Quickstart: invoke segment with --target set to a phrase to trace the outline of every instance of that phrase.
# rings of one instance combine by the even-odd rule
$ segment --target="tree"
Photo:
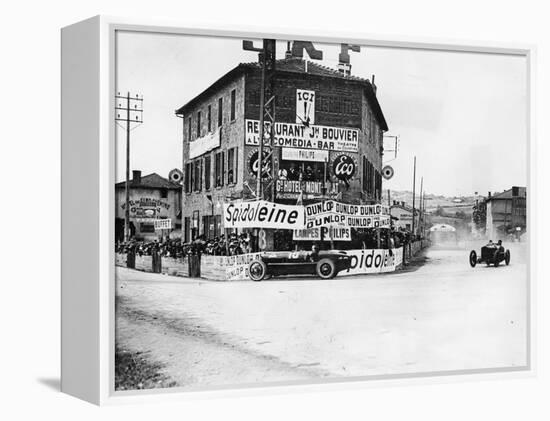
[[[473,211],[472,218],[475,228],[478,230],[484,231],[486,227],[486,216],[487,206],[485,202],[480,202],[473,206]]]

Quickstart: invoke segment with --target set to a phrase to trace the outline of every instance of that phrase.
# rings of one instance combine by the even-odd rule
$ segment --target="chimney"
[[[512,196],[515,197],[519,196],[519,187],[515,186],[513,186],[512,189]]]
[[[132,172],[133,174],[132,179],[132,183],[133,185],[137,185],[141,184],[141,171],[139,170],[133,170]]]
[[[405,206],[405,201],[402,201],[401,204],[404,208]]]
[[[491,191],[489,191],[488,194],[488,198],[491,198]]]
[[[372,81],[371,82],[374,93],[376,96],[377,91],[377,87],[375,83],[375,76],[373,73],[372,77]]]
[[[289,40],[287,43],[287,49],[285,53],[285,59],[291,59],[292,57],[291,43]]]

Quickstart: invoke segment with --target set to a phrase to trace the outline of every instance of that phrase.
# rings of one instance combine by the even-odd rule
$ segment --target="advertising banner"
[[[380,249],[356,250],[346,250],[347,254],[352,256],[352,267],[348,270],[340,272],[337,276],[345,276],[365,274],[374,274],[392,272],[396,270],[402,262],[403,252],[403,247],[390,250]],[[216,258],[216,262],[222,268],[221,276],[225,275],[225,280],[245,280],[249,279],[248,268],[250,262],[264,254],[263,252],[258,252],[232,256],[210,256]]]
[[[292,148],[282,148],[282,160],[303,161],[328,162],[329,158],[329,151],[327,150],[306,149]]]
[[[352,257],[351,268],[345,271],[340,272],[337,276],[342,276],[362,274],[372,274],[389,272],[393,272],[402,263],[403,253],[403,247],[392,249],[393,250],[385,249],[349,250],[345,252]]]
[[[320,241],[322,237],[323,241],[351,241],[351,228],[347,227],[331,227],[323,226],[307,229],[293,230],[293,241]]]
[[[308,205],[305,206],[306,229],[323,226],[336,226],[356,228],[371,228],[388,227],[390,224],[389,207],[380,204],[372,205],[360,205],[346,204],[330,200],[322,202]]]
[[[200,156],[209,151],[215,148],[220,146],[220,131],[216,130],[215,132],[208,133],[208,134],[189,143],[189,159],[192,159],[196,157]]]
[[[230,280],[242,280],[249,279],[248,272],[248,264],[259,256],[263,254],[263,252],[259,252],[257,253],[249,253],[240,255],[230,256],[225,256],[221,257],[221,265],[225,272],[225,279]]]
[[[304,200],[312,199],[323,195],[323,182],[309,181],[300,181],[277,179],[275,185],[277,198],[286,199],[297,199],[302,192]],[[333,197],[338,194],[338,183],[326,182],[324,186],[326,189],[326,196]]]
[[[299,229],[304,227],[304,206],[286,205],[265,201],[255,201],[253,202],[243,202],[225,203],[223,206],[223,212],[224,228],[265,228],[288,229]]]
[[[343,127],[336,127],[316,125],[310,125],[276,122],[273,146],[277,146],[287,148],[312,149],[331,151],[335,151],[358,152],[359,134],[359,129]],[[259,145],[259,132],[260,124],[258,120],[247,119],[245,125],[245,144],[255,146]],[[266,122],[264,127],[268,133],[270,130],[270,123]]]

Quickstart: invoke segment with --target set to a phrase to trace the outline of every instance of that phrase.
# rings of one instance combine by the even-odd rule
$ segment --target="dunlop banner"
[[[257,253],[249,253],[240,255],[230,256],[223,256],[221,259],[221,265],[225,270],[225,280],[242,280],[249,279],[248,270],[249,263],[265,253],[259,252]]]
[[[360,205],[346,204],[330,200],[322,202],[308,205],[305,206],[306,229],[323,226],[335,226],[355,228],[371,228],[388,227],[390,223],[389,207],[380,204],[372,205]]]

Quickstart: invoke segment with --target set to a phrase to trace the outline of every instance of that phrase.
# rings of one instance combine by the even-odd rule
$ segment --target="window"
[[[238,148],[235,148],[228,149],[227,154],[228,163],[227,161],[227,180],[228,184],[233,184],[237,182],[237,162],[238,164],[237,152]]]
[[[140,223],[140,232],[143,233],[154,233],[155,231],[154,224],[144,223]]]
[[[205,184],[205,190],[209,190],[211,186],[211,155],[207,155],[204,159],[204,164]]]
[[[186,167],[185,174],[186,178],[185,179],[185,192],[189,194],[192,190],[193,182],[193,172],[192,163],[186,163],[185,169]]]
[[[215,156],[215,187],[219,187],[224,185],[224,167],[225,153],[223,152],[218,152]]]
[[[194,161],[194,191],[201,191],[202,187],[202,161],[203,160],[199,159]]]
[[[210,133],[212,129],[211,126],[211,105],[208,105],[207,112],[207,129],[209,133]]]
[[[188,120],[188,139],[189,143],[191,141],[192,131],[192,117],[189,117]]]
[[[230,116],[231,121],[234,121],[235,119],[235,114],[236,102],[235,104],[236,98],[236,91],[234,88],[231,92],[231,104],[230,102],[231,110],[231,118]]]
[[[223,98],[219,98],[218,103],[218,127],[221,127],[223,122]]]
[[[163,187],[160,191],[160,194],[161,198],[167,198],[168,196],[168,189],[164,188]]]
[[[201,137],[201,111],[198,111],[197,116],[197,138]]]

